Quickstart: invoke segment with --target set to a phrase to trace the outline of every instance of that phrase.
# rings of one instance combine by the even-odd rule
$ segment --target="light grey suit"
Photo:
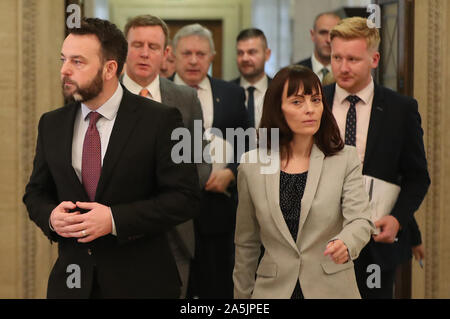
[[[302,200],[298,235],[296,243],[293,239],[282,214],[279,201],[280,169],[273,174],[261,174],[262,163],[241,163],[238,169],[238,186],[239,202],[237,216],[235,240],[236,248],[235,266],[233,276],[235,298],[290,298],[298,279],[305,298],[360,298],[353,267],[353,260],[357,258],[360,251],[369,240],[374,227],[370,220],[371,216],[361,170],[361,165],[354,147],[345,146],[337,155],[325,157],[317,146],[313,145],[311,153],[306,186]],[[324,256],[324,252],[329,241],[341,239],[348,248],[350,259],[346,264],[335,264],[329,256]],[[258,265],[261,243],[265,249],[264,255]],[[249,152],[245,158],[248,162]]]
[[[181,113],[184,125],[190,132],[192,137],[191,142],[194,143],[194,120],[203,120],[201,105],[195,89],[185,86],[176,85],[171,81],[159,76],[160,82],[161,103],[166,105],[176,107]],[[195,243],[193,219],[178,225],[168,233],[169,242],[176,261],[182,282],[182,289],[181,298],[185,298],[189,277],[190,263],[194,256],[195,250]],[[196,165],[199,177],[200,188],[204,187],[211,171],[211,164],[201,163]],[[206,141],[201,140],[202,144],[205,145]]]

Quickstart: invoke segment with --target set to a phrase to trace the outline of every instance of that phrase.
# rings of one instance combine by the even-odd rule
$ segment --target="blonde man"
[[[338,124],[341,135],[346,144],[355,146],[363,166],[363,174],[400,186],[401,190],[392,211],[387,215],[375,221],[375,226],[380,229],[380,233],[373,236],[370,242],[362,251],[355,263],[355,270],[359,288],[362,298],[392,298],[395,273],[402,247],[408,244],[407,225],[411,222],[425,195],[430,184],[423,142],[423,133],[417,101],[410,97],[404,96],[374,83],[371,73],[378,65],[380,58],[378,47],[380,42],[379,31],[375,28],[369,28],[366,19],[355,17],[342,20],[330,32],[331,44],[331,67],[337,83],[324,88],[324,96],[330,106]]]

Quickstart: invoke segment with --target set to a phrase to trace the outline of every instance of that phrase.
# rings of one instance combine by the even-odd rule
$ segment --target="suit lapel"
[[[107,184],[110,177],[113,172],[114,167],[120,156],[125,145],[131,141],[130,136],[139,118],[138,113],[136,110],[136,106],[132,100],[134,96],[123,87],[123,95],[110,138],[107,150],[103,161],[103,165],[100,178],[97,189],[96,196],[96,201],[100,198],[104,189]]]
[[[366,146],[364,161],[365,163],[369,159],[372,152],[376,143],[379,133],[382,129],[382,123],[387,111],[385,108],[383,101],[383,94],[382,89],[379,85],[375,85],[373,102],[372,105],[369,125]]]
[[[220,112],[222,108],[221,105],[222,101],[222,97],[219,88],[218,90],[216,84],[212,78],[208,76],[208,78],[210,82],[213,100],[213,121],[212,126],[215,127],[219,127],[218,121],[222,118]]]
[[[277,227],[283,236],[289,243],[294,249],[298,249],[293,239],[289,229],[286,223],[281,210],[280,205],[279,199],[280,195],[280,169],[278,169],[276,173],[270,174],[265,174],[265,179],[266,197],[269,203],[269,210],[272,217]]]
[[[172,98],[172,94],[170,94],[170,90],[169,86],[170,84],[169,80],[164,79],[160,77],[160,88],[161,98],[161,102],[166,105],[175,105],[175,104]]]
[[[74,125],[77,112],[80,108],[80,103],[72,103],[65,106],[66,110],[68,114],[64,114],[55,131],[59,134],[63,134],[59,140],[63,142],[61,154],[64,154],[64,165],[67,171],[68,177],[67,183],[70,183],[77,194],[76,198],[80,200],[87,200],[87,195],[72,165],[72,149],[73,139]]]
[[[332,84],[325,87],[323,92],[325,97],[325,101],[326,101],[330,109],[332,110],[333,106],[334,96],[335,92],[336,84]]]
[[[318,184],[321,174],[324,157],[323,153],[314,143],[311,153],[309,166],[307,180],[303,196],[301,202],[301,209],[297,241],[300,237],[301,232],[311,208],[313,199],[314,199],[317,190]]]

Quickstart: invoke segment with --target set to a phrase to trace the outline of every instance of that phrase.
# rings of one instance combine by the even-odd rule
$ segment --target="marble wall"
[[[422,236],[426,251],[425,266],[422,270],[415,261],[413,265],[412,298],[450,298],[450,206],[446,201],[450,184],[450,53],[450,3],[446,0],[416,0],[415,3],[414,94],[419,103],[419,110],[421,114],[425,133],[425,144],[431,181],[431,186],[425,200],[416,216],[422,232]]]
[[[24,187],[31,171],[34,154],[38,121],[41,114],[62,104],[59,75],[59,54],[64,34],[64,0],[1,0],[0,5],[0,42],[2,47],[0,51],[0,63],[2,71],[0,75],[0,144],[2,148],[0,158],[0,298],[28,298],[45,297],[46,288],[49,271],[55,257],[55,249],[29,219],[22,201]]]

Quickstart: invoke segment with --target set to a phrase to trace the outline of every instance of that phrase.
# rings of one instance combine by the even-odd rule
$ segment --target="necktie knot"
[[[201,89],[200,88],[200,86],[198,85],[191,85],[191,87],[197,90]]]
[[[100,113],[92,111],[88,114],[89,118],[89,125],[90,127],[95,126],[98,120],[100,119],[101,115]]]
[[[321,69],[321,73],[323,74],[323,79],[330,71],[327,69],[329,68],[325,68],[325,67]]]
[[[139,92],[139,95],[144,97],[151,98],[152,98],[152,96],[148,89],[144,88]]]
[[[347,100],[351,103],[350,104],[354,106],[358,102],[361,100],[358,96],[354,95],[350,95],[345,99]]]
[[[254,92],[256,88],[252,86],[249,86],[247,89],[247,90],[249,93],[253,93]]]

